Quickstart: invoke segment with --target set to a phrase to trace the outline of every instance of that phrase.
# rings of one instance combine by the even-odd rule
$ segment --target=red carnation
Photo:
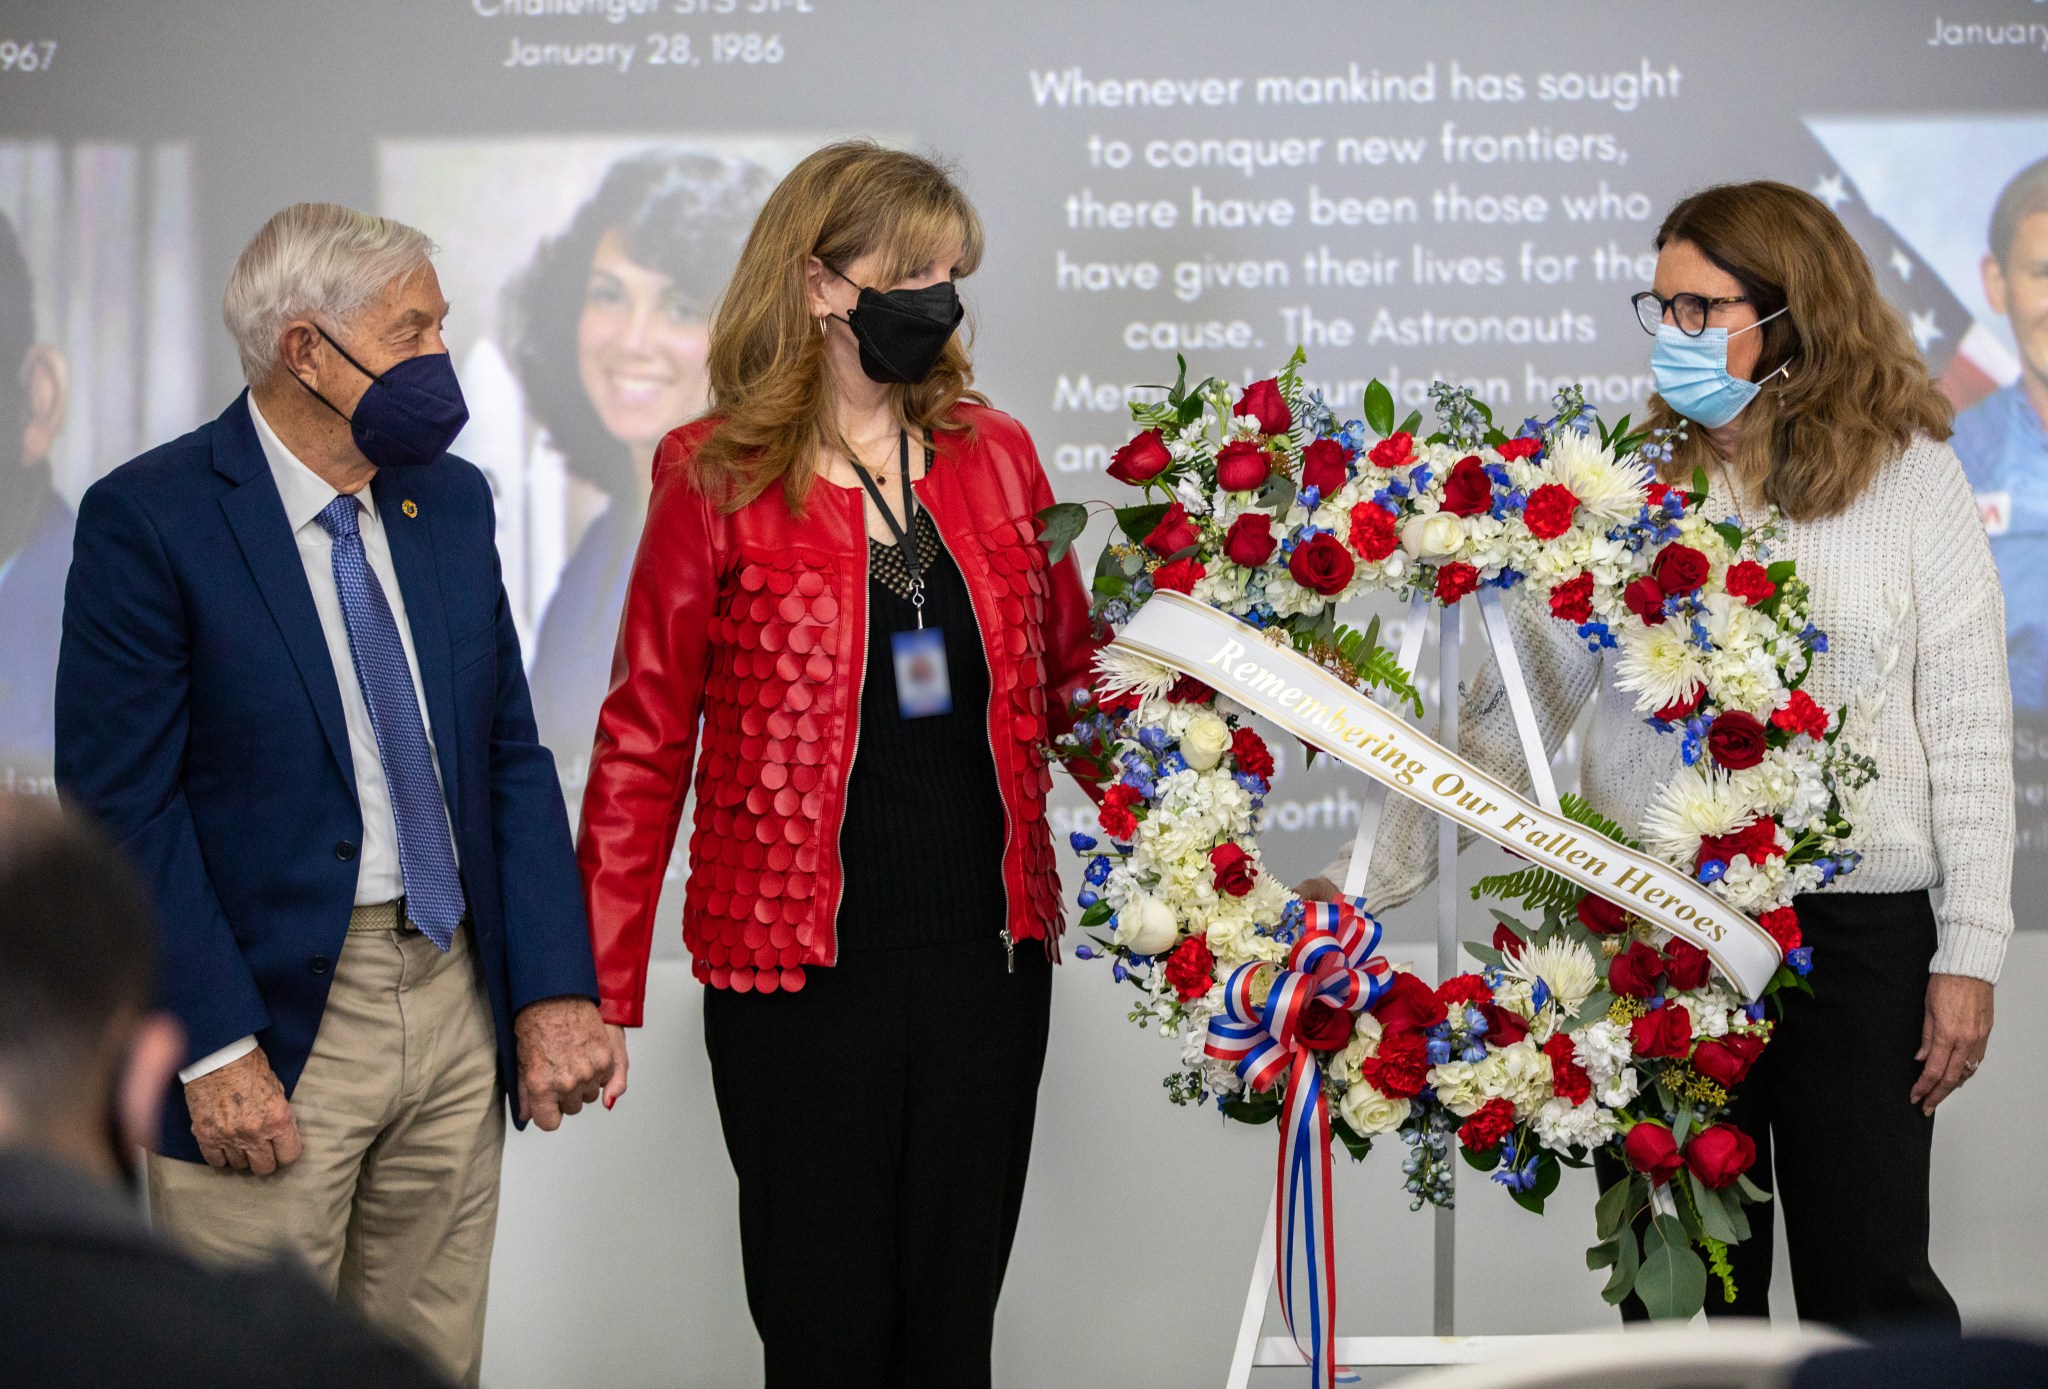
[[[1418,1032],[1383,1033],[1376,1055],[1360,1060],[1359,1067],[1362,1078],[1389,1098],[1412,1098],[1424,1088],[1429,1067],[1424,1040]]]
[[[1705,686],[1696,684],[1687,694],[1669,703],[1656,711],[1655,718],[1667,722],[1674,722],[1685,719],[1696,710],[1705,693]]]
[[[1353,547],[1367,562],[1379,562],[1392,553],[1399,543],[1397,524],[1393,515],[1385,508],[1373,502],[1360,502],[1352,508],[1350,539]]]
[[[1530,495],[1524,510],[1525,523],[1531,534],[1540,540],[1552,540],[1564,534],[1569,528],[1579,504],[1578,499],[1563,484],[1549,483],[1539,487]]]
[[[1503,460],[1512,460],[1535,457],[1543,450],[1543,442],[1539,437],[1523,436],[1507,440],[1497,446],[1495,451]]]
[[[1757,918],[1758,922],[1777,943],[1783,955],[1800,947],[1803,937],[1796,910],[1788,905],[1764,912]]]
[[[1237,770],[1250,775],[1270,780],[1275,770],[1275,765],[1268,746],[1256,731],[1248,727],[1238,727],[1233,732],[1230,752]]]
[[[1718,1122],[1698,1132],[1684,1146],[1683,1161],[1701,1183],[1711,1189],[1720,1189],[1732,1185],[1755,1162],[1756,1152],[1754,1142],[1737,1127]]]
[[[1263,445],[1254,441],[1241,439],[1225,445],[1218,451],[1216,462],[1218,486],[1226,491],[1237,492],[1251,491],[1263,485],[1271,474],[1271,461]]]
[[[1743,1080],[1765,1049],[1765,1040],[1754,1036],[1731,1033],[1722,1037],[1704,1040],[1696,1049],[1690,1063],[1697,1072],[1724,1088],[1732,1088]]]
[[[1341,1050],[1348,1044],[1355,1028],[1355,1014],[1320,1000],[1314,1000],[1304,1009],[1297,1029],[1300,1041],[1311,1050],[1325,1052]]]
[[[1611,960],[1609,967],[1609,986],[1615,994],[1645,999],[1655,992],[1656,982],[1663,970],[1663,960],[1658,952],[1643,942],[1635,941]]]
[[[1632,1168],[1649,1176],[1654,1185],[1664,1185],[1680,1170],[1682,1163],[1671,1129],[1661,1122],[1645,1120],[1635,1123],[1625,1136],[1623,1145],[1626,1158]]]
[[[1151,577],[1155,590],[1190,593],[1195,583],[1206,576],[1206,568],[1191,555],[1162,565],[1153,571]]]
[[[1159,429],[1155,428],[1142,432],[1116,451],[1107,470],[1109,476],[1131,485],[1140,485],[1154,478],[1170,466],[1172,459]]]
[[[1130,807],[1144,799],[1133,787],[1120,782],[1110,786],[1105,793],[1098,811],[1098,819],[1104,831],[1113,839],[1128,842],[1134,838],[1137,828],[1137,820]]]
[[[1511,1046],[1525,1039],[1528,1034],[1528,1023],[1522,1016],[1489,1001],[1479,1005],[1479,1010],[1487,1021],[1486,1040],[1499,1047]]]
[[[1692,1033],[1690,1014],[1684,1007],[1674,1002],[1667,1002],[1663,1007],[1655,1009],[1634,1020],[1631,1026],[1631,1041],[1635,1054],[1642,1057],[1684,1057],[1690,1048]]]
[[[1436,988],[1436,997],[1448,1008],[1453,1005],[1476,1004],[1492,1001],[1492,992],[1481,975],[1474,973],[1465,973],[1450,977]]]
[[[1661,482],[1652,482],[1645,488],[1645,497],[1648,504],[1653,507],[1662,505],[1667,497],[1673,494],[1674,490],[1668,485]]]
[[[1633,580],[1623,589],[1623,604],[1644,623],[1651,626],[1663,624],[1666,617],[1664,610],[1665,593],[1655,580],[1645,575]]]
[[[1349,452],[1334,439],[1320,438],[1311,442],[1304,450],[1300,483],[1302,487],[1314,487],[1324,499],[1342,488],[1349,480]]]
[[[1204,937],[1196,935],[1183,940],[1166,959],[1165,977],[1183,1003],[1202,997],[1213,985],[1215,958]]]
[[[1592,1088],[1589,1075],[1576,1061],[1574,1046],[1570,1037],[1560,1030],[1544,1043],[1542,1050],[1552,1063],[1552,1087],[1554,1095],[1576,1105],[1590,1097]]]
[[[1770,858],[1782,856],[1784,850],[1778,842],[1775,821],[1760,817],[1731,834],[1720,836],[1704,836],[1697,862],[1701,864],[1712,862],[1728,863],[1738,856],[1746,857],[1753,866]]]
[[[1590,931],[1598,935],[1619,935],[1627,932],[1629,916],[1625,909],[1597,895],[1589,893],[1580,898],[1576,908],[1577,919]]]
[[[1744,770],[1756,766],[1762,761],[1766,751],[1766,733],[1763,725],[1751,715],[1741,710],[1726,710],[1715,717],[1708,729],[1707,747],[1715,762],[1723,768],[1733,771]]]
[[[1367,453],[1368,460],[1376,466],[1387,469],[1405,466],[1414,461],[1413,435],[1406,431],[1400,431],[1374,445]]]
[[[1356,566],[1351,553],[1332,534],[1318,533],[1305,542],[1296,545],[1290,555],[1288,569],[1295,582],[1309,590],[1327,597],[1338,593],[1352,580]]]
[[[1142,542],[1147,548],[1164,559],[1199,543],[1199,533],[1189,519],[1186,509],[1180,502],[1173,502]]]
[[[1256,420],[1262,434],[1273,435],[1286,433],[1293,425],[1291,411],[1273,378],[1250,384],[1232,410],[1235,417],[1251,416]]]
[[[1818,740],[1826,737],[1829,720],[1829,714],[1803,690],[1792,690],[1786,704],[1771,713],[1771,724],[1787,732],[1795,734],[1803,733]]]
[[[1224,537],[1223,552],[1231,562],[1247,568],[1254,568],[1264,564],[1272,556],[1276,543],[1271,532],[1272,516],[1259,512],[1245,512],[1234,521]]]
[[[1680,938],[1674,937],[1665,945],[1666,973],[1672,988],[1679,990],[1694,990],[1703,987],[1711,977],[1712,959],[1706,951]]]
[[[1513,1103],[1503,1098],[1496,1098],[1487,1101],[1458,1129],[1458,1137],[1461,1144],[1469,1150],[1484,1152],[1496,1148],[1514,1127],[1515,1112]]]
[[[1752,605],[1759,603],[1771,597],[1776,591],[1776,586],[1769,578],[1767,569],[1761,564],[1754,561],[1742,561],[1731,566],[1726,573],[1724,584],[1726,591]]]
[[[1479,586],[1479,571],[1471,564],[1461,561],[1455,561],[1441,566],[1437,571],[1435,587],[1435,598],[1441,603],[1448,605],[1477,590]]]
[[[1651,575],[1666,594],[1690,592],[1699,588],[1709,576],[1711,566],[1706,556],[1698,550],[1681,544],[1674,544],[1665,547],[1651,563]]]
[[[1432,988],[1412,973],[1397,970],[1386,989],[1369,1009],[1387,1032],[1419,1032],[1445,1020],[1447,1013]]]
[[[1241,846],[1235,843],[1226,843],[1211,849],[1209,857],[1214,875],[1214,885],[1217,891],[1231,896],[1242,897],[1249,893],[1257,876],[1257,867],[1250,854]]]
[[[1591,598],[1593,587],[1593,575],[1586,571],[1555,587],[1549,595],[1550,610],[1555,618],[1574,623],[1585,623],[1592,618]]]
[[[1487,513],[1492,506],[1492,482],[1477,456],[1466,456],[1453,465],[1445,481],[1442,509],[1462,518]]]
[[[1169,703],[1206,703],[1215,697],[1216,692],[1213,687],[1191,676],[1183,675],[1177,677],[1173,685],[1169,687],[1165,697]]]

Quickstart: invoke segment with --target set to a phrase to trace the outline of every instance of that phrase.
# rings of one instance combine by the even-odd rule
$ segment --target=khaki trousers
[[[355,909],[311,1055],[291,1098],[305,1154],[293,1165],[267,1176],[152,1156],[149,1163],[150,1206],[160,1231],[201,1257],[217,1262],[255,1262],[289,1249],[342,1301],[431,1357],[465,1385],[479,1382],[488,1276],[494,1239],[504,1127],[493,1022],[465,926],[445,954],[402,918],[395,903]]]

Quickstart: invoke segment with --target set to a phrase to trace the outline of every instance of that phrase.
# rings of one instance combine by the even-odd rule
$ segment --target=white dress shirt
[[[334,670],[347,727],[363,830],[357,858],[356,905],[388,903],[404,895],[394,811],[374,730],[357,676],[332,565],[333,540],[316,518],[340,493],[299,460],[273,431],[251,395],[248,402],[250,415],[293,533]],[[359,530],[368,564],[383,591],[403,646],[430,751],[434,738],[403,598],[384,529],[368,487],[357,493]],[[180,1072],[181,1081],[188,1082],[247,1054],[257,1046],[252,1035],[210,1054]]]

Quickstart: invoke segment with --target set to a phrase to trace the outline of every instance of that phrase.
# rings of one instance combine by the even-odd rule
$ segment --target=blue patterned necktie
[[[464,912],[464,900],[444,806],[407,657],[385,593],[368,564],[358,522],[359,499],[351,495],[338,495],[316,517],[333,539],[333,570],[357,679],[368,710],[392,804],[398,839],[407,918],[443,951],[448,950]]]

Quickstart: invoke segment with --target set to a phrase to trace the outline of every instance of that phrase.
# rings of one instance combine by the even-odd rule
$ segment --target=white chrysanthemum
[[[1503,959],[1503,970],[1509,977],[1527,982],[1532,988],[1539,978],[1548,988],[1552,1000],[1564,1016],[1569,1017],[1590,997],[1602,980],[1602,973],[1591,952],[1585,945],[1564,935],[1557,935],[1539,946],[1529,947],[1508,955]]]
[[[1110,645],[1098,652],[1095,661],[1098,693],[1105,695],[1134,694],[1147,701],[1162,697],[1180,677],[1178,671],[1124,648]]]
[[[1567,487],[1579,501],[1580,511],[1574,522],[1592,523],[1592,528],[1602,530],[1633,518],[1642,504],[1642,490],[1650,479],[1647,465],[1635,457],[1619,461],[1593,437],[1564,429],[1549,445],[1544,463],[1550,479]]]
[[[1685,697],[1706,680],[1706,664],[1700,651],[1689,642],[1687,630],[1678,622],[1669,621],[1653,626],[1636,623],[1623,624],[1616,678],[1616,687],[1636,694],[1635,708],[1648,715]]]
[[[1669,863],[1690,864],[1698,853],[1700,840],[1707,835],[1727,835],[1754,817],[1753,805],[1733,787],[1728,775],[1707,769],[1704,764],[1679,768],[1659,790],[1643,812],[1640,829],[1644,847]]]

